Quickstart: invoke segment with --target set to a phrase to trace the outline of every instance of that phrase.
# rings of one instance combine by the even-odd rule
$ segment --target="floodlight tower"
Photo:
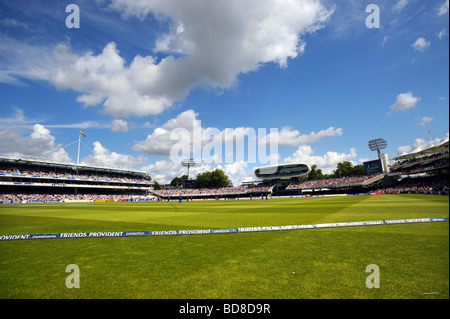
[[[372,140],[370,140],[368,145],[371,151],[377,151],[378,155],[378,159],[382,162],[383,172],[385,172],[389,171],[387,154],[381,154],[380,150],[386,148],[387,144],[387,143],[384,139],[380,138]]]
[[[188,169],[188,173],[187,175],[189,181],[189,175],[190,167],[194,167],[196,164],[195,160],[191,158],[192,159],[183,159],[182,161],[182,165]]]
[[[376,139],[369,141],[369,147],[371,151],[377,151],[379,159],[381,159],[381,154],[380,150],[383,149],[385,149],[387,145],[387,143],[384,139],[380,138]]]

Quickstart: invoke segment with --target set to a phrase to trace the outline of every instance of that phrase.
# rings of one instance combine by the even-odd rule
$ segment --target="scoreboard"
[[[365,174],[378,173],[384,172],[383,171],[382,164],[380,159],[378,159],[376,160],[368,161],[363,163],[364,167],[364,170]]]

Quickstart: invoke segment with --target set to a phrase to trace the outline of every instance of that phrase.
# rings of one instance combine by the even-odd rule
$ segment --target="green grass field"
[[[375,226],[208,235],[52,239],[0,241],[0,298],[124,298],[175,299],[186,298],[243,299],[304,299],[403,298],[436,299],[449,298],[449,222],[432,223],[388,225]],[[359,196],[258,200],[242,200],[187,202],[159,202],[0,205],[0,235],[73,232],[201,229],[288,225],[449,216],[449,197],[427,195],[383,195],[379,196]],[[67,289],[65,268],[70,264],[77,264],[80,270],[80,288]],[[380,288],[366,288],[366,266],[370,264],[377,264],[380,270]]]

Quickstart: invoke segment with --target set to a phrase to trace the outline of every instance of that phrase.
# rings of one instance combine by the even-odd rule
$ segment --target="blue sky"
[[[278,148],[271,159],[279,163],[296,162],[315,164],[325,172],[332,172],[338,162],[347,160],[357,164],[377,157],[368,147],[368,140],[382,137],[389,144],[385,151],[390,157],[448,139],[449,115],[449,33],[448,0],[423,1],[413,0],[375,1],[285,0],[233,0],[222,1],[166,0],[142,1],[124,0],[68,1],[17,0],[0,2],[0,153],[18,153],[61,161],[76,162],[79,131],[83,131],[80,163],[125,167],[147,171],[155,180],[164,183],[187,172],[171,156],[174,146],[187,146],[170,139],[170,133],[180,128],[192,133],[194,127],[202,129],[203,147],[210,137],[232,132],[237,140],[259,129],[276,129]],[[253,179],[252,170],[257,166],[265,165],[258,156],[253,162],[247,148],[243,159],[226,160],[224,155],[213,163],[199,163],[191,175],[218,167],[224,169],[236,184]],[[76,4],[79,9],[80,28],[67,28],[66,19],[72,12],[65,12],[68,4]],[[372,13],[365,10],[370,3],[379,7],[380,28],[367,28],[365,19]],[[257,147],[263,147],[262,136],[257,135]]]

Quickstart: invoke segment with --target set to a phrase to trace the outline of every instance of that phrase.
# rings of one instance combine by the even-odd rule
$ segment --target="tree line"
[[[317,165],[312,165],[310,174],[301,178],[303,180],[313,180],[331,178],[336,178],[348,176],[360,176],[365,174],[363,165],[354,165],[348,161],[344,161],[338,163],[336,168],[332,174],[323,174],[322,170],[317,168]]]
[[[219,188],[228,186],[231,182],[229,178],[222,169],[218,169],[214,169],[216,170],[199,173],[196,178],[196,183],[195,183],[198,188]],[[188,179],[188,175],[183,175],[180,177],[174,177],[170,183],[170,187],[178,187],[184,184]]]
[[[216,170],[200,173],[198,174],[194,183],[193,184],[197,188],[220,188],[229,186],[232,182],[222,169],[214,169]],[[180,177],[176,177],[171,180],[170,185],[172,187],[179,187],[184,185],[188,179],[188,175],[183,175]],[[156,185],[155,181],[155,186],[159,188],[160,184]]]

